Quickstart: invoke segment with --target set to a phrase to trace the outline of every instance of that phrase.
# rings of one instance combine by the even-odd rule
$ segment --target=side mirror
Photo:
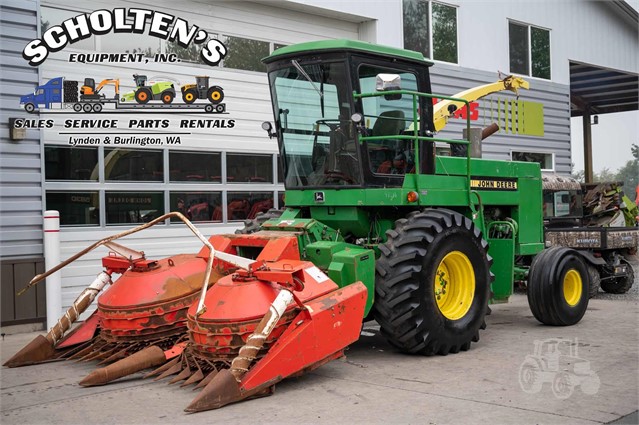
[[[376,77],[376,91],[390,91],[401,90],[401,77],[397,74],[378,74]],[[397,100],[402,98],[401,94],[392,94],[390,95],[386,95],[383,97],[387,100]]]
[[[271,123],[267,121],[266,121],[261,124],[262,129],[266,131],[270,139],[274,138],[277,135],[272,131],[272,127],[273,128]]]

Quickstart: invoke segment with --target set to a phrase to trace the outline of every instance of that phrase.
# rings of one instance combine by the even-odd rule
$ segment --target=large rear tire
[[[528,280],[527,291],[528,303],[535,318],[542,323],[547,325],[566,326],[573,325],[579,322],[585,313],[588,305],[589,297],[590,280],[586,264],[580,255],[574,250],[563,247],[553,247],[543,251],[535,257],[531,265]]]
[[[258,213],[254,219],[249,219],[244,221],[244,228],[235,231],[236,234],[249,234],[254,233],[260,230],[263,223],[273,218],[277,218],[281,216],[284,210],[271,209],[264,213]]]
[[[213,105],[220,103],[224,98],[224,93],[222,88],[218,86],[212,86],[207,92],[207,98]]]
[[[618,278],[612,279],[607,279],[601,282],[601,287],[605,292],[615,294],[623,294],[627,292],[632,286],[634,282],[634,273],[632,265],[627,261],[622,259],[620,262],[625,264],[629,273],[626,276]]]
[[[174,93],[168,90],[166,91],[164,91],[161,95],[161,99],[164,105],[165,104],[170,104],[173,102],[175,95]]]
[[[381,332],[393,346],[407,353],[417,353],[426,355],[455,353],[468,350],[472,342],[479,341],[479,330],[485,328],[485,317],[487,313],[492,277],[490,270],[492,260],[487,253],[487,244],[480,231],[470,219],[454,211],[443,209],[428,209],[411,213],[406,218],[396,221],[394,229],[387,231],[388,241],[379,246],[381,253],[376,265],[376,295],[374,307],[375,317],[380,325]]]

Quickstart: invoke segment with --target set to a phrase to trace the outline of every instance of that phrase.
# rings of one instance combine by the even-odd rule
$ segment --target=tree
[[[639,147],[636,143],[631,146],[631,152],[634,159],[627,161],[625,165],[619,169],[616,176],[616,180],[624,182],[623,190],[627,196],[634,201],[636,201],[636,191],[635,189],[639,183]]]
[[[269,55],[269,43],[262,41],[230,36],[227,36],[225,42],[226,47],[228,52],[224,59],[223,66],[226,68],[240,69],[265,72],[266,68],[261,59]]]
[[[608,182],[615,181],[616,179],[616,173],[611,171],[608,167],[603,167],[599,173],[594,173],[593,177],[593,181],[596,182]]]

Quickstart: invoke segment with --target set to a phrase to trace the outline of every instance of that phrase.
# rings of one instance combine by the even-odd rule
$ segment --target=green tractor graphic
[[[136,88],[134,91],[124,94],[122,98],[123,102],[135,100],[138,104],[145,104],[152,100],[160,100],[165,104],[169,104],[173,102],[176,93],[173,82],[165,81],[156,82],[151,85],[147,85],[147,76],[135,74],[133,76],[135,82]]]

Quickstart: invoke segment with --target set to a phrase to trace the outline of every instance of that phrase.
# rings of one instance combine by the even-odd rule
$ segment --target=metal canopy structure
[[[635,73],[610,69],[582,63],[570,61],[570,79],[571,117],[583,116],[583,133],[585,180],[587,184],[593,181],[592,148],[591,115],[639,110],[639,75]]]
[[[571,61],[570,68],[571,116],[581,116],[588,111],[592,114],[601,114],[637,110],[639,103],[639,75],[632,73],[604,68]]]

